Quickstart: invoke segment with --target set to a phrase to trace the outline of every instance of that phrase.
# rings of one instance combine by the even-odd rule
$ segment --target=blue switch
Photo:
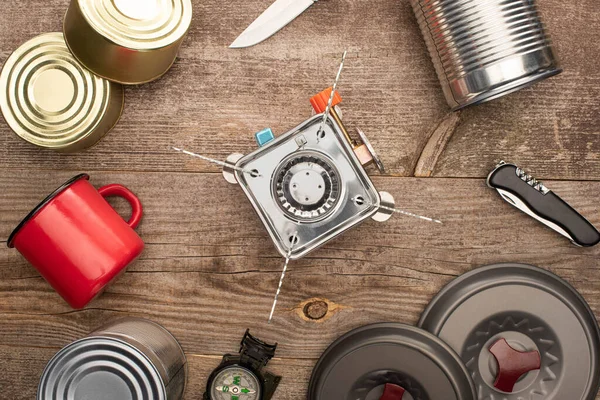
[[[261,147],[275,139],[275,137],[271,129],[267,128],[255,134],[255,136],[258,146]]]

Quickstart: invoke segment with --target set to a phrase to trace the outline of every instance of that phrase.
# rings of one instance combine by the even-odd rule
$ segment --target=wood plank
[[[174,171],[216,171],[216,167],[170,152],[169,147],[177,144],[222,160],[233,151],[247,153],[255,147],[251,134],[269,125],[278,133],[286,132],[311,114],[307,98],[331,84],[343,48],[351,51],[340,89],[344,97],[345,119],[350,127],[361,126],[369,135],[391,174],[405,176],[411,174],[427,141],[428,133],[439,124],[448,110],[408,2],[368,2],[353,0],[320,3],[309,10],[273,38],[253,48],[238,51],[228,50],[227,45],[269,4],[269,0],[222,2],[196,0],[193,26],[173,70],[158,82],[127,89],[125,113],[120,124],[99,144],[87,152],[66,156],[39,150],[20,141],[4,123],[0,123],[0,167],[14,168],[31,163],[45,169],[81,169],[90,165],[99,170]],[[600,104],[600,73],[594,58],[596,52],[594,40],[579,40],[600,30],[600,17],[595,0],[585,0],[571,5],[553,0],[540,3],[565,69],[564,74],[498,101],[464,111],[463,120],[434,171],[435,176],[483,177],[499,158],[518,161],[544,179],[600,179],[598,128]],[[4,8],[2,18],[12,24],[0,24],[0,63],[26,39],[42,32],[59,30],[67,0],[51,0],[39,8],[34,0],[27,0]],[[39,16],[22,10],[39,9]]]
[[[9,347],[0,345],[0,370],[5,371],[0,377],[0,385],[3,389],[0,398],[5,395],[12,400],[30,400],[35,398],[37,385],[46,363],[58,350],[53,348],[39,348]],[[274,400],[286,399],[285,394],[291,399],[298,399],[303,397],[308,385],[308,377],[314,364],[314,360],[304,359],[284,359],[275,357],[268,366],[269,371],[280,374],[284,377]],[[184,400],[200,399],[205,390],[206,380],[211,371],[218,366],[221,357],[193,354],[186,354],[188,362],[188,378]],[[231,352],[238,350],[239,343],[231,343]]]
[[[443,218],[443,226],[398,216],[383,224],[369,221],[305,258],[291,264],[273,325],[265,323],[283,262],[239,188],[225,183],[220,174],[93,172],[91,182],[97,186],[115,182],[124,184],[137,193],[144,203],[145,215],[139,230],[148,246],[140,259],[98,299],[83,311],[72,311],[15,251],[0,247],[0,335],[5,346],[20,348],[60,348],[110,319],[132,314],[153,319],[171,330],[190,354],[216,357],[235,348],[243,331],[249,327],[266,340],[280,342],[278,356],[286,360],[278,364],[287,376],[293,368],[293,386],[279,392],[277,399],[298,399],[291,393],[304,388],[314,362],[333,339],[353,328],[372,322],[395,321],[414,324],[431,297],[454,277],[485,264],[506,261],[528,262],[547,268],[568,280],[585,296],[596,315],[600,315],[599,248],[580,249],[507,205],[479,179],[405,178],[378,177],[375,185],[394,194],[403,209]],[[21,170],[0,178],[4,190],[0,196],[0,237],[6,237],[21,217],[41,198],[73,173]],[[595,200],[600,192],[600,182],[555,182],[548,183],[595,224],[600,224],[600,209]],[[307,300],[324,297],[333,311],[322,321],[312,321],[302,314]],[[193,385],[201,385],[210,366],[192,377]],[[128,208],[121,202],[113,202],[123,216]],[[3,379],[25,385],[11,376]],[[28,394],[36,384],[29,382]],[[40,366],[27,374],[39,373]]]
[[[564,2],[546,0],[538,2],[546,26],[556,47],[556,52],[564,72],[560,75],[498,100],[476,107],[466,109],[461,117],[462,121],[441,158],[433,175],[449,177],[484,177],[500,159],[517,163],[530,170],[540,179],[598,179],[600,168],[600,73],[597,60],[597,41],[587,39],[592,32],[600,32],[600,15],[597,1],[592,0],[569,4]]]
[[[315,360],[336,337],[351,329],[371,322],[394,321],[414,324],[431,297],[456,276],[488,263],[515,261],[539,265],[562,276],[584,295],[596,315],[600,317],[600,249],[576,249],[564,239],[508,206],[481,180],[499,159],[520,163],[547,184],[599,227],[599,214],[600,174],[600,70],[597,66],[595,37],[600,30],[597,0],[583,0],[573,4],[552,0],[538,3],[566,71],[561,75],[494,102],[465,110],[453,130],[431,135],[449,112],[408,2],[344,0],[318,3],[271,39],[247,50],[227,50],[227,46],[273,0],[194,1],[195,13],[192,29],[171,72],[158,82],[126,89],[126,107],[121,123],[96,146],[82,154],[62,155],[36,149],[19,140],[0,118],[0,384],[0,399],[32,399],[46,361],[60,348],[113,318],[129,315],[147,317],[165,325],[180,339],[191,364],[186,400],[200,398],[207,378],[223,353],[235,351],[246,327],[264,339],[281,343],[271,369],[285,377],[274,400],[296,400],[304,396]],[[400,208],[444,219],[442,227],[399,216],[382,225],[369,221],[290,266],[273,325],[267,325],[266,320],[283,261],[239,188],[225,184],[217,167],[170,151],[173,144],[222,160],[232,152],[248,152],[255,148],[252,134],[268,125],[281,134],[310,116],[308,98],[331,83],[343,49],[350,50],[340,87],[348,128],[362,127],[378,150],[391,176],[375,178],[376,186],[393,194]],[[138,230],[147,244],[144,254],[102,296],[83,311],[72,311],[15,250],[3,247],[11,230],[37,202],[62,182],[81,171],[91,171],[93,185],[124,183],[139,195],[145,206],[145,218]],[[4,3],[0,19],[0,65],[22,42],[41,33],[59,30],[69,0],[25,1]],[[304,314],[306,304],[324,304],[329,308],[324,318],[313,321]],[[124,217],[129,210],[123,201],[110,199]],[[398,178],[416,173],[434,177],[427,179]]]
[[[422,138],[446,111],[435,74],[421,74],[432,66],[407,3],[387,2],[366,3],[361,1],[325,2],[313,8],[271,40],[258,47],[237,51],[226,48],[268,3],[263,0],[241,1],[225,4],[213,0],[206,2],[194,1],[195,17],[191,30],[172,71],[156,83],[127,89],[125,110],[120,124],[96,146],[87,152],[66,156],[37,149],[23,142],[4,124],[0,124],[0,167],[17,167],[28,162],[44,169],[80,169],[89,165],[101,170],[172,171],[216,171],[215,167],[170,151],[171,146],[185,147],[219,159],[224,159],[233,152],[247,153],[255,148],[253,134],[268,125],[277,133],[284,133],[312,115],[308,98],[332,84],[342,52],[346,49],[350,52],[342,80],[342,91],[348,127],[362,126],[379,143],[384,159],[395,173],[408,173]],[[15,32],[7,27],[0,28],[0,63],[25,39],[40,32],[39,26],[31,26],[31,16],[22,12],[26,4],[5,9],[3,17],[23,26]],[[46,6],[42,32],[59,30],[62,15],[68,2],[54,0]],[[407,27],[402,31],[396,30],[397,26]]]

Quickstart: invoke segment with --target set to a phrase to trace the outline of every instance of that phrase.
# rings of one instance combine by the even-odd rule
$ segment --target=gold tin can
[[[191,23],[192,15],[192,7],[191,0],[72,0],[64,20],[64,32],[67,44],[77,59],[85,66],[96,74],[112,81],[124,84],[139,84],[156,80],[168,71],[176,59],[178,51]]]
[[[73,152],[92,146],[114,127],[122,113],[124,101],[123,86],[96,76],[79,64],[68,49],[61,32],[40,35],[30,40],[17,49],[7,60],[0,74],[0,110],[11,129],[24,140],[38,146],[64,152]]]

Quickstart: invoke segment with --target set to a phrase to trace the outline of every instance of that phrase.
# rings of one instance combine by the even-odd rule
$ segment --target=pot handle
[[[397,385],[386,383],[385,386],[384,392],[382,396],[379,400],[402,400],[405,390],[401,387]]]
[[[112,184],[105,186],[98,189],[99,194],[103,197],[116,196],[121,197],[128,201],[131,206],[132,210],[131,217],[127,223],[133,230],[138,226],[142,218],[143,212],[143,208],[141,202],[135,194],[125,187],[121,185],[117,184]]]
[[[541,357],[539,351],[522,352],[518,351],[511,347],[509,343],[504,339],[498,339],[489,349],[490,353],[495,357],[498,365],[498,374],[493,387],[507,393],[512,393],[515,385],[521,376],[531,371],[538,370],[541,368]]]

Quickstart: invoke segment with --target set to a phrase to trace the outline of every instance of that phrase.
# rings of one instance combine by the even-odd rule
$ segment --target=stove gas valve
[[[381,222],[388,220],[393,213],[394,199],[389,193],[377,191],[363,167],[373,162],[383,172],[383,167],[373,148],[362,132],[358,130],[362,142],[358,143],[351,139],[341,120],[338,105],[342,99],[336,91],[330,113],[322,128],[323,114],[331,93],[331,88],[313,97],[311,103],[318,114],[276,139],[269,128],[255,134],[259,149],[247,155],[232,154],[227,159],[223,174],[227,182],[239,184],[260,217],[280,253],[285,256],[290,252],[290,259],[298,259],[350,228],[370,217]]]

